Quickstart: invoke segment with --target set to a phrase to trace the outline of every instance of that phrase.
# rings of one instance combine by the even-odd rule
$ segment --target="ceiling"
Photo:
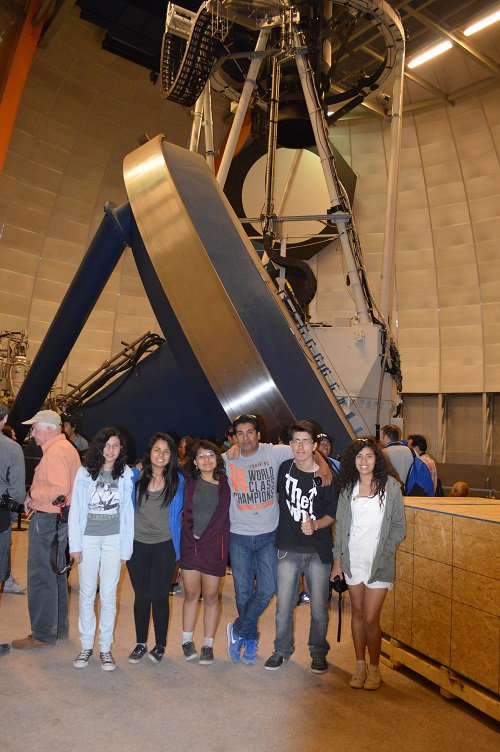
[[[461,32],[469,22],[499,7],[499,3],[486,0],[408,0],[401,2],[393,0],[388,4],[399,11],[407,37],[406,54],[407,60],[426,47],[447,38],[453,42],[453,49],[413,70],[405,69],[404,110],[420,109],[445,102],[451,103],[473,91],[498,85],[500,78],[500,23],[467,38]],[[103,29],[102,48],[150,69],[154,81],[160,68],[160,55],[165,23],[165,0],[76,0],[82,19],[92,23]],[[368,71],[378,65],[384,50],[383,40],[374,27],[361,19],[349,37],[344,59],[349,66],[354,59],[359,69]],[[383,100],[373,97],[370,109],[385,115]],[[184,0],[177,4],[194,11],[200,6],[199,0]],[[390,78],[383,86],[390,93]]]

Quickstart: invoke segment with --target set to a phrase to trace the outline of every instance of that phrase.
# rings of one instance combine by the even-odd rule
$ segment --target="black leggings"
[[[176,556],[172,540],[155,544],[146,544],[134,540],[132,558],[126,563],[135,595],[134,608],[134,616],[136,632],[136,642],[141,643],[147,643],[149,623],[152,610],[156,644],[165,647],[166,643],[169,614],[169,597],[171,580],[176,563]]]

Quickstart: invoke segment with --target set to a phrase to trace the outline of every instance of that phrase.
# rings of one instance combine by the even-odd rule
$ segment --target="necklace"
[[[155,476],[157,475],[152,475],[151,479],[148,485],[151,491],[159,491],[164,485],[164,480],[163,475]]]

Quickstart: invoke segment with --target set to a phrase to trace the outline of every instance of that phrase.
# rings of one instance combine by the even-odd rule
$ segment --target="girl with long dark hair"
[[[203,593],[203,620],[204,634],[199,663],[205,666],[213,662],[213,645],[215,632],[219,618],[219,589],[220,579],[225,573],[228,555],[230,491],[226,475],[224,462],[218,448],[211,441],[201,439],[192,444],[183,467],[186,478],[184,510],[184,522],[181,532],[181,563],[184,589],[182,649],[186,660],[193,660],[198,654],[192,638],[197,614],[199,597]]]
[[[335,538],[333,553],[334,558],[331,579],[344,574],[349,590],[351,606],[351,626],[356,658],[356,669],[349,683],[352,688],[378,689],[381,684],[379,661],[381,646],[380,614],[388,590],[394,581],[396,550],[406,534],[404,505],[399,483],[388,474],[388,468],[383,452],[373,438],[357,439],[346,451],[343,458],[337,483],[340,491],[337,512]],[[365,661],[367,648],[369,657],[369,665]]]
[[[183,501],[184,479],[178,467],[177,447],[171,436],[165,433],[156,433],[148,443],[136,487],[135,506],[135,529],[132,556],[127,565],[135,595],[134,614],[137,644],[128,659],[130,663],[138,663],[147,652],[147,640],[150,617],[152,612],[155,635],[155,645],[148,655],[153,662],[160,663],[166,647],[169,612],[169,596],[171,579],[180,553],[180,532]]]
[[[102,429],[92,440],[84,458],[84,466],[79,469],[75,477],[69,515],[69,544],[70,554],[78,565],[79,573],[79,620],[81,651],[73,663],[75,668],[85,668],[88,664],[93,651],[96,622],[94,606],[98,580],[100,603],[99,635],[101,666],[103,670],[112,671],[116,666],[111,651],[116,610],[116,592],[122,565],[132,554],[134,519],[132,495],[133,489],[133,472],[126,464],[126,456],[123,441],[118,429],[111,427]]]

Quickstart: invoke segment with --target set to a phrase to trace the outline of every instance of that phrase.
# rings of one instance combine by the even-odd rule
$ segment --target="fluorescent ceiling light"
[[[418,66],[424,63],[449,49],[453,46],[450,40],[446,40],[442,42],[426,50],[426,51],[412,59],[408,64],[408,68],[413,68]]]
[[[483,29],[499,20],[500,20],[500,10],[497,11],[485,17],[474,23],[468,27],[463,32],[465,36],[469,36]]]

